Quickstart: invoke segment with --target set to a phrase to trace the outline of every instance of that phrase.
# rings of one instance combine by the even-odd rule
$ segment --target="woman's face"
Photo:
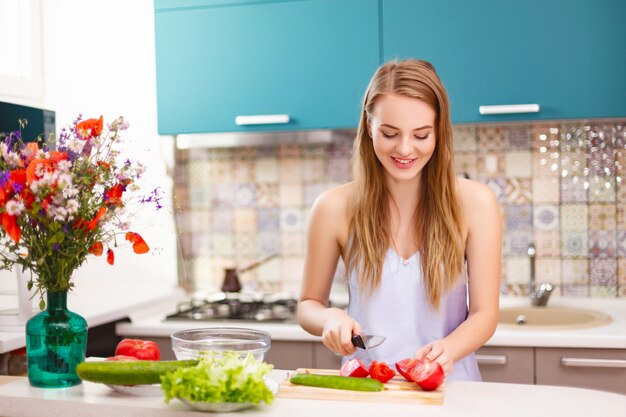
[[[395,94],[385,94],[378,99],[374,107],[370,120],[370,133],[373,139],[373,145],[375,153],[385,169],[388,179],[400,181],[419,179],[423,168],[430,159],[434,151],[436,142],[435,131],[435,110],[424,101]]]

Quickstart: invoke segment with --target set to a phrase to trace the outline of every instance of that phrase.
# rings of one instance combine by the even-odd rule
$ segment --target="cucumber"
[[[298,373],[290,377],[290,382],[294,384],[318,387],[358,391],[370,391],[375,392],[384,390],[384,385],[379,381],[374,379],[331,375],[308,374]]]
[[[138,360],[136,361],[118,361],[84,362],[79,364],[76,369],[78,376],[82,379],[88,381],[116,385],[129,385],[152,384],[160,383],[160,376],[182,367],[191,367],[197,365],[199,361],[193,360],[162,361]]]

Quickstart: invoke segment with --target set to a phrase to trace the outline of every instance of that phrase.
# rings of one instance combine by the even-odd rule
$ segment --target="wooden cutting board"
[[[416,384],[405,380],[402,376],[398,375],[385,384],[385,389],[380,392],[368,392],[344,390],[305,386],[292,384],[289,380],[293,373],[309,373],[329,375],[339,375],[339,370],[319,369],[308,369],[300,368],[294,372],[290,372],[288,376],[280,385],[277,397],[282,398],[314,399],[329,400],[339,400],[373,402],[396,402],[409,403],[432,404],[439,405],[443,404],[445,381],[437,390],[431,391],[424,391]]]

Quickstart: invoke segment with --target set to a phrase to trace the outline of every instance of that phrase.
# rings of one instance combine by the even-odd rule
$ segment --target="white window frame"
[[[42,35],[41,0],[0,0],[0,61],[8,67],[7,58],[17,63],[10,74],[0,69],[0,96],[10,96],[39,99],[43,97]],[[19,12],[8,14],[7,10],[15,11],[15,3],[19,3]]]

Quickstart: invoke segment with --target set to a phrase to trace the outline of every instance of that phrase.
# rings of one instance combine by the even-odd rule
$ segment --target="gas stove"
[[[178,303],[176,312],[166,316],[165,321],[187,320],[198,321],[225,320],[256,321],[261,322],[294,322],[297,303],[296,299],[288,295],[282,294],[255,294],[219,292],[201,296],[195,296],[188,300]]]

